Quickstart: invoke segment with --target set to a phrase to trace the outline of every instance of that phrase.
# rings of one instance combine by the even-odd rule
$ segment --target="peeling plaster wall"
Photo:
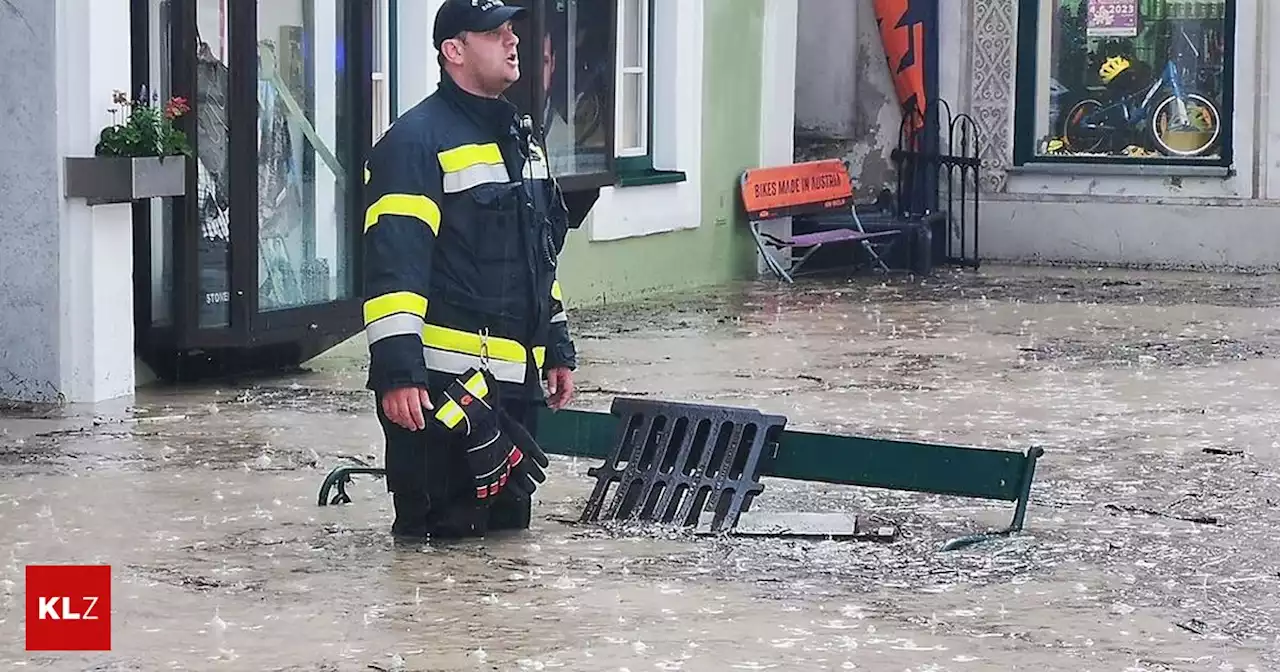
[[[896,145],[900,118],[896,96],[876,23],[873,0],[799,0],[796,88],[795,161],[840,157],[848,161],[859,188],[859,200],[871,202],[882,187],[894,188],[894,174],[889,155]]]

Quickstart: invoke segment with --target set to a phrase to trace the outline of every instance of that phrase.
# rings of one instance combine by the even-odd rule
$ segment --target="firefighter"
[[[521,488],[505,487],[483,501],[476,496],[482,469],[468,459],[470,447],[442,422],[444,391],[475,382],[473,371],[487,370],[501,409],[535,437],[538,406],[561,409],[571,400],[576,356],[555,271],[568,229],[567,213],[559,187],[549,172],[546,153],[533,134],[532,122],[502,95],[521,75],[512,21],[525,11],[497,0],[447,0],[436,14],[433,35],[442,76],[439,88],[398,118],[372,149],[365,174],[367,210],[364,219],[364,321],[370,355],[367,385],[375,394],[378,417],[385,436],[387,480],[395,511],[392,533],[398,537],[468,537],[497,529],[528,529],[532,499]]]

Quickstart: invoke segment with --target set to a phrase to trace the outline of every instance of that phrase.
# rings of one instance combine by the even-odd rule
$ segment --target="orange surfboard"
[[[925,26],[922,17],[918,16],[919,7],[913,7],[913,0],[875,0],[874,4],[880,32],[891,75],[893,79],[897,96],[904,114],[913,109],[917,115],[922,114],[927,106],[924,77],[925,57]]]

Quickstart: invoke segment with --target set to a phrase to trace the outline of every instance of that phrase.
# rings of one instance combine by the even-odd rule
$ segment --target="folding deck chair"
[[[884,272],[890,271],[872,241],[885,241],[901,234],[898,230],[867,232],[858,217],[853,202],[853,183],[845,163],[837,158],[795,164],[745,170],[740,179],[741,195],[750,230],[757,247],[767,266],[780,278],[791,283],[803,264],[823,246],[855,241],[867,251],[873,262]],[[792,216],[829,213],[847,214],[851,227],[840,227],[793,236],[786,240],[760,230],[764,222]],[[769,246],[790,255],[790,272],[769,252]],[[805,251],[796,256],[797,249]]]

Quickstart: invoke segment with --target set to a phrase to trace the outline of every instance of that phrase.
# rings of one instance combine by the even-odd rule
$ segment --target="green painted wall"
[[[759,156],[764,0],[705,0],[702,144],[702,218],[698,228],[615,241],[589,242],[585,229],[571,232],[561,259],[560,277],[569,307],[625,300],[649,293],[717,284],[755,274],[755,248],[740,215],[736,183],[742,171],[758,164]]]

